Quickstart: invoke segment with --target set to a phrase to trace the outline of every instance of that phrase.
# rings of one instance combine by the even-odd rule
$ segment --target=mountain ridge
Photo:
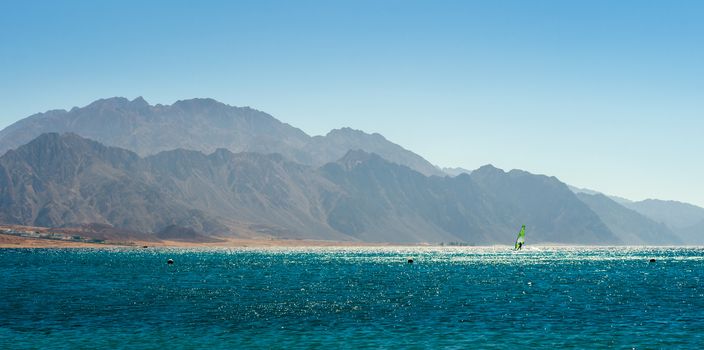
[[[123,97],[113,97],[94,101],[84,107],[75,107],[70,110],[56,110],[39,113],[18,121],[0,131],[0,154],[27,143],[41,134],[49,132],[71,132],[99,142],[133,151],[142,156],[157,154],[162,151],[180,148],[189,149],[210,153],[219,148],[225,148],[235,152],[278,153],[298,163],[318,166],[340,158],[350,149],[361,149],[379,154],[391,161],[409,166],[427,175],[444,175],[440,170],[418,155],[386,139],[380,133],[369,134],[349,128],[333,129],[327,135],[311,137],[301,130],[281,121],[266,113],[249,107],[234,107],[209,98],[179,100],[170,105],[151,105],[140,96],[131,101]]]

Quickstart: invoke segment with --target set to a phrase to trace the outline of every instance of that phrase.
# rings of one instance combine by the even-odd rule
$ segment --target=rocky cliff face
[[[144,232],[151,232],[171,224],[191,226],[208,233],[224,232],[226,228],[201,211],[179,203],[150,181],[145,171],[147,167],[144,161],[132,152],[110,147],[72,135],[45,134],[26,145],[8,152],[0,158],[0,221],[8,223],[55,227],[93,223],[106,224]]]

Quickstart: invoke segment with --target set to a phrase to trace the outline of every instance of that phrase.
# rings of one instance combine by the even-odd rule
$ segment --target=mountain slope
[[[324,136],[314,136],[304,148],[305,153],[310,154],[315,165],[322,165],[326,163],[340,159],[349,151],[354,150],[362,150],[368,153],[374,153],[389,161],[406,166],[428,176],[432,175],[441,176],[446,176],[444,173],[426,160],[414,153],[405,149],[400,146],[389,141],[379,134],[375,133],[370,135],[358,130],[347,128],[333,130]]]
[[[643,201],[628,203],[623,205],[650,218],[655,221],[663,223],[679,236],[684,244],[704,244],[704,208],[699,207],[691,204],[675,201],[668,201],[653,199],[648,199]]]
[[[654,221],[645,216],[625,207],[602,194],[594,194],[580,193],[576,195],[593,210],[609,228],[613,232],[620,237],[623,243],[636,245],[645,244],[681,244],[682,240],[665,225]]]
[[[149,237],[174,237],[191,240],[205,238],[202,234],[390,242],[420,242],[461,241],[478,244],[511,243],[520,224],[529,225],[529,243],[546,242],[596,244],[614,244],[620,242],[593,212],[556,179],[515,171],[507,173],[492,167],[483,167],[470,175],[463,174],[456,177],[428,177],[409,168],[362,151],[351,151],[338,161],[316,168],[291,162],[282,156],[232,152],[220,149],[208,155],[196,151],[174,150],[143,158],[129,151],[103,145],[72,134],[46,134],[0,157],[0,221],[8,223],[48,226],[67,226],[105,224],[140,232]]]
[[[387,162],[379,156],[361,151],[350,151],[340,161],[328,164],[321,168],[323,176],[344,190],[345,195],[329,200],[327,204],[329,210],[328,223],[337,230],[364,240],[377,241],[394,241],[393,237],[401,235],[407,236],[414,241],[461,241],[460,231],[454,230],[443,222],[434,214],[443,210],[453,200],[436,188],[436,183],[445,179],[437,177],[427,177],[406,167]]]
[[[108,145],[128,149],[142,155],[153,154],[166,150],[181,148],[197,150],[209,153],[220,147],[224,147],[236,152],[245,151],[252,151],[264,153],[280,153],[295,157],[296,153],[291,151],[302,147],[310,138],[300,130],[280,122],[267,114],[247,107],[241,108],[228,106],[211,99],[196,99],[179,101],[169,106],[157,105],[152,107],[140,97],[132,101],[117,97],[96,101],[83,108],[74,108],[70,111],[57,110],[38,114],[19,121],[0,132],[0,152],[19,146],[46,132],[72,132]]]
[[[95,223],[108,224],[141,232],[153,232],[169,225],[188,225],[203,232],[214,233],[224,231],[224,227],[202,212],[177,203],[143,178],[144,163],[136,154],[122,149],[107,147],[95,142],[72,135],[45,134],[26,145],[15,150],[10,151],[0,158],[0,220],[5,223],[54,227]]]
[[[105,146],[72,134],[44,134],[26,145],[10,151],[0,158],[0,221],[7,223],[56,227],[89,224],[105,224],[149,234],[157,234],[163,231],[179,232],[179,228],[193,229],[198,233],[227,235],[238,234],[240,230],[260,236],[284,236],[290,238],[319,238],[345,240],[350,238],[331,229],[324,222],[318,201],[325,195],[325,191],[335,191],[334,186],[324,181],[315,183],[319,178],[310,168],[286,161],[279,155],[265,155],[249,153],[236,154],[221,149],[208,156],[196,151],[175,150],[144,158],[125,150]]]
[[[448,175],[453,177],[457,176],[461,174],[470,174],[473,172],[470,170],[459,167],[450,168],[452,167],[446,167],[441,169],[444,173]]]
[[[697,206],[686,203],[675,201],[668,201],[653,199],[649,199],[642,201],[630,203],[626,206],[659,222],[665,223],[667,225],[674,228],[682,228],[694,225],[704,220],[704,209]]]
[[[199,152],[182,150],[164,152],[144,159],[150,165],[151,175],[160,179],[159,184],[161,191],[175,198],[180,202],[219,217],[225,223],[238,224],[249,223],[252,230],[270,235],[291,238],[308,238],[346,240],[350,238],[330,228],[325,222],[325,213],[322,207],[322,200],[338,193],[338,188],[318,176],[312,168],[291,162],[279,155],[264,155],[252,153],[244,153],[234,154],[228,150],[220,149],[208,156]]]
[[[505,172],[488,164],[472,172],[471,178],[485,194],[483,199],[489,211],[486,216],[494,219],[485,223],[484,231],[500,230],[503,240],[514,238],[516,228],[525,223],[528,227],[527,242],[539,241],[544,242],[582,244],[623,244],[588,206],[578,199],[566,185],[555,178],[541,175],[534,175],[524,171],[516,170]]]
[[[631,200],[617,196],[609,195],[604,194],[600,192],[588,189],[575,187],[575,186],[568,185],[568,188],[576,194],[580,194],[582,193],[590,195],[603,195],[616,202],[623,205],[634,202]]]
[[[704,220],[692,225],[676,229],[675,231],[682,239],[686,244],[704,245]]]
[[[478,244],[512,243],[518,228],[523,224],[528,225],[530,242],[580,243],[585,244],[616,244],[621,242],[600,220],[596,214],[574,196],[565,185],[553,178],[514,171],[507,173],[489,166],[474,171],[471,176],[465,174],[454,177],[426,177],[403,166],[388,163],[378,156],[357,151],[349,153],[339,162],[326,165],[323,169],[326,177],[344,189],[349,196],[334,205],[329,218],[330,225],[348,234],[368,239],[371,234],[383,234],[400,229],[417,237],[422,237],[432,231],[445,233],[432,238],[436,240],[457,238],[461,241]]]

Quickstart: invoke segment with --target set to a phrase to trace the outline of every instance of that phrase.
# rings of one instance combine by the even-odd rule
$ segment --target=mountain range
[[[277,154],[234,153],[221,148],[208,155],[197,151],[177,149],[142,158],[134,152],[101,144],[74,134],[48,133],[0,157],[0,220],[6,223],[54,227],[73,226],[90,223],[107,224],[133,231],[157,234],[173,226],[190,229],[212,236],[256,236],[389,242],[429,242],[458,241],[482,244],[512,240],[516,226],[530,217],[535,240],[570,243],[620,243],[619,239],[557,179],[515,171],[507,173],[490,166],[483,167],[468,175],[453,177],[426,176],[407,167],[390,162],[377,155],[361,151],[350,151],[339,160],[317,168],[292,162]]]
[[[575,244],[676,244],[701,242],[704,217],[698,210],[685,211],[686,221],[679,218],[683,207],[661,217],[662,210],[636,202],[620,202],[595,192],[576,191],[555,178],[516,170],[506,172],[489,165],[474,170],[448,169],[452,177],[418,155],[375,134],[344,128],[313,137],[262,112],[246,107],[232,107],[210,99],[194,99],[154,107],[142,99],[109,98],[69,111],[58,110],[33,115],[0,131],[0,151],[6,152],[0,159],[0,223],[56,227],[108,226],[123,229],[128,238],[155,239],[186,237],[192,240],[212,240],[221,237],[264,237],[383,242],[462,242],[472,244],[511,244],[521,223],[529,226],[529,242]]]

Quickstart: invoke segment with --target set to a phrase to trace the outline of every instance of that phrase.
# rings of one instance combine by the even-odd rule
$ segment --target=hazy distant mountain
[[[187,149],[210,153],[221,147],[234,152],[278,153],[293,161],[316,166],[339,159],[349,150],[359,149],[379,154],[391,161],[408,166],[427,175],[443,175],[434,166],[419,156],[387,140],[379,134],[368,134],[347,128],[332,131],[326,136],[310,137],[301,130],[279,121],[266,113],[247,107],[233,107],[211,99],[195,99],[178,101],[172,105],[150,105],[140,97],[131,101],[120,97],[97,100],[84,108],[74,108],[69,111],[55,110],[37,114],[19,121],[0,131],[0,154],[24,144],[43,133],[52,132],[69,132],[113,146],[133,151],[143,156],[156,154],[162,151],[177,149]]]
[[[314,164],[320,165],[342,158],[349,150],[362,150],[366,152],[377,154],[389,161],[406,166],[419,172],[425,175],[431,175],[444,176],[445,174],[429,162],[418,155],[401,147],[385,139],[382,135],[375,133],[370,135],[358,130],[347,128],[333,130],[324,136],[316,136],[302,149],[313,158]]]
[[[281,122],[267,114],[247,107],[241,108],[228,106],[211,99],[196,99],[179,101],[169,106],[160,105],[150,106],[142,97],[131,101],[124,98],[115,97],[96,101],[83,108],[74,108],[69,111],[57,110],[36,114],[13,124],[0,132],[0,153],[26,143],[43,133],[50,132],[72,132],[108,145],[128,149],[143,155],[155,154],[162,151],[180,148],[198,150],[209,153],[218,148],[228,148],[234,152],[251,151],[266,153],[279,153],[293,157],[298,156],[294,151],[304,146],[309,138],[304,132]]]
[[[577,196],[593,210],[609,228],[613,232],[626,244],[631,244],[635,245],[648,244],[654,245],[661,244],[681,244],[682,240],[665,225],[654,221],[635,211],[627,208],[602,194],[596,194],[578,193]]]
[[[360,151],[351,151],[338,161],[316,168],[291,162],[281,156],[246,153],[237,154],[221,149],[207,155],[196,151],[174,150],[143,158],[129,151],[110,147],[73,135],[46,134],[0,157],[0,221],[8,223],[49,226],[64,226],[97,223],[145,232],[154,237],[178,237],[191,240],[198,235],[248,235],[370,241],[413,242],[461,241],[473,243],[512,243],[521,224],[529,226],[529,242],[615,244],[621,242],[595,214],[557,179],[518,171],[505,172],[489,166],[481,168],[469,175],[450,177],[427,177],[407,167],[387,161],[379,156]]]
[[[653,199],[648,199],[643,201],[634,202],[628,205],[628,207],[645,215],[652,218],[657,221],[664,223],[671,227],[680,228],[692,226],[704,220],[704,209],[691,204],[675,201],[668,201]]]
[[[457,176],[461,174],[470,174],[473,172],[470,170],[459,167],[449,168],[451,167],[446,167],[441,169],[444,173],[450,176]]]
[[[704,245],[704,219],[698,223],[682,228],[676,229],[676,231],[685,243],[689,244]]]
[[[593,190],[584,188],[579,188],[574,186],[568,185],[571,191],[572,191],[577,194],[584,193],[584,194],[595,195],[599,194],[603,195],[616,202],[623,205],[624,204],[631,203],[632,201],[628,199],[622,197],[604,194],[598,191]]]
[[[624,205],[654,220],[665,224],[682,237],[684,243],[693,244],[704,244],[704,208],[699,207],[691,204],[675,201],[668,201],[653,199],[648,199],[643,201],[628,203]]]
[[[600,194],[602,193],[600,192],[584,188],[575,187],[575,186],[568,185],[568,188],[573,192],[578,194],[582,193],[591,195]]]

